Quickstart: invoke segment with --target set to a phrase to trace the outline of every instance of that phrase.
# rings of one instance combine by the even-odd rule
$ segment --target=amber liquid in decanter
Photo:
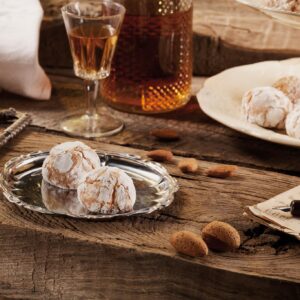
[[[119,39],[114,59],[110,77],[104,80],[102,87],[102,92],[105,99],[108,104],[118,109],[132,112],[145,113],[158,113],[171,111],[185,105],[189,101],[192,76],[192,6],[188,10],[167,15],[151,16],[144,16],[126,15]]]

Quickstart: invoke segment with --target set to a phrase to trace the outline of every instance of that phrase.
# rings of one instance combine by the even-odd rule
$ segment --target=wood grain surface
[[[300,244],[291,238],[260,226],[242,217],[243,207],[263,201],[300,183],[299,177],[240,167],[236,177],[226,180],[208,178],[204,172],[214,164],[200,160],[201,171],[196,175],[183,175],[173,163],[165,165],[171,174],[178,180],[180,188],[173,205],[157,214],[105,222],[90,222],[44,215],[24,210],[2,200],[0,204],[0,235],[2,239],[1,266],[9,269],[12,276],[0,271],[0,295],[8,296],[23,292],[29,299],[32,295],[38,298],[44,291],[55,298],[64,299],[75,296],[90,299],[104,298],[117,299],[123,292],[125,300],[135,295],[143,299],[151,299],[156,296],[163,299],[201,299],[201,295],[206,299],[250,299],[255,295],[256,299],[264,299],[267,295],[272,299],[290,299],[299,295],[300,291],[299,257]],[[212,252],[206,258],[194,259],[176,255],[168,240],[173,231],[184,229],[199,233],[204,225],[213,220],[221,220],[230,223],[238,229],[242,238],[242,245],[236,252],[220,254]],[[15,156],[42,149],[48,149],[57,143],[70,139],[65,137],[28,129],[17,138],[13,144],[8,145],[0,151],[0,164]],[[145,156],[145,151],[136,149],[89,141],[89,145],[99,150],[125,152]],[[81,294],[76,295],[77,291],[86,293],[86,298]],[[140,283],[141,291],[134,291]],[[159,273],[155,274],[156,267],[160,269]],[[120,287],[114,292],[116,285]]]
[[[263,141],[241,134],[221,125],[207,117],[202,113],[194,97],[187,107],[179,111],[159,116],[150,116],[134,115],[113,110],[102,106],[101,111],[111,114],[125,122],[127,129],[114,137],[99,139],[107,143],[151,150],[162,147],[170,147],[178,155],[203,159],[214,162],[222,162],[268,170],[274,170],[280,172],[296,175],[300,175],[300,162],[299,149],[274,144]],[[62,118],[79,110],[85,110],[85,97],[81,80],[74,78],[71,70],[61,70],[61,76],[55,75],[51,76],[53,87],[53,95],[51,101],[34,101],[10,94],[3,94],[0,104],[1,107],[7,108],[11,106],[21,111],[31,113],[33,118],[33,125],[43,129],[60,133],[59,122]],[[149,136],[149,132],[157,128],[171,128],[177,130],[182,137],[179,141],[171,143],[162,143]],[[194,77],[193,90],[194,94],[201,89],[204,79]],[[55,74],[60,73],[56,69]]]
[[[300,184],[300,161],[299,150],[258,140],[236,132],[213,121],[204,115],[194,97],[184,109],[167,115],[153,116],[133,115],[112,110],[104,105],[100,110],[123,120],[127,129],[114,137],[84,141],[98,150],[137,154],[145,157],[147,149],[170,148],[176,156],[174,161],[165,165],[168,170],[178,181],[180,188],[171,207],[154,214],[105,222],[93,222],[40,214],[23,209],[8,203],[0,193],[0,299],[196,299],[300,299],[300,243],[293,238],[250,221],[242,216],[244,206],[258,203]],[[194,23],[195,74],[213,74],[231,66],[263,60],[289,57],[299,54],[300,44],[297,31],[276,23],[259,13],[238,4],[232,0],[196,0]],[[39,150],[46,150],[63,141],[72,140],[61,131],[59,123],[62,118],[79,110],[84,110],[85,102],[81,80],[75,79],[70,69],[71,61],[64,27],[58,10],[67,0],[41,0],[45,13],[41,37],[40,58],[43,65],[47,66],[53,85],[53,93],[50,101],[34,101],[4,92],[0,93],[0,109],[11,107],[32,114],[33,124],[0,150],[0,168],[8,160],[16,156]],[[210,252],[207,257],[192,259],[176,254],[169,242],[170,235],[177,230],[190,230],[198,234],[205,225],[214,220],[225,221],[236,227],[241,236],[242,244],[235,252],[221,253]],[[237,175],[225,180],[206,177],[206,172],[209,167],[222,163],[239,165]],[[177,141],[169,143],[158,141],[148,133],[156,128],[171,128],[178,131],[181,138]],[[175,164],[184,157],[194,157],[199,161],[200,169],[196,175],[182,174]],[[194,78],[193,94],[200,90],[205,78]],[[56,69],[57,65],[68,69]]]
[[[182,110],[167,115],[155,116],[132,115],[111,110],[105,107],[100,109],[123,119],[127,129],[117,136],[86,142],[93,147],[101,150],[137,154],[145,157],[146,150],[160,148],[171,148],[176,155],[175,161],[166,165],[167,169],[179,182],[180,190],[176,195],[175,202],[167,209],[152,215],[117,220],[110,222],[91,222],[59,217],[49,216],[27,211],[10,204],[1,195],[0,208],[0,261],[2,269],[8,271],[0,271],[0,297],[20,299],[112,299],[191,299],[294,299],[300,296],[300,244],[292,238],[254,223],[242,216],[243,207],[264,201],[275,195],[300,184],[299,173],[299,150],[259,141],[226,128],[204,116],[193,98],[189,105]],[[0,168],[10,158],[37,150],[46,150],[58,143],[69,140],[60,130],[59,121],[65,116],[84,107],[85,100],[82,91],[81,81],[73,78],[70,70],[57,71],[51,77],[54,89],[52,99],[48,101],[34,101],[6,93],[0,93],[0,108],[14,107],[32,114],[34,123],[13,141],[0,150]],[[210,252],[209,256],[199,259],[191,259],[176,254],[168,242],[171,233],[178,230],[190,230],[199,234],[204,225],[213,220],[227,221],[237,228],[242,237],[242,245],[236,252],[222,254]],[[210,178],[205,175],[207,168],[220,163],[231,163],[239,165],[237,176],[226,180]],[[166,127],[176,129],[181,135],[181,140],[170,143],[161,143],[148,135],[152,129]],[[194,157],[199,160],[200,170],[197,175],[187,175],[180,172],[175,163],[183,157]],[[197,91],[203,84],[203,78],[195,78],[193,90]]]
[[[300,55],[300,47],[299,30],[290,28],[284,25],[279,24],[263,14],[238,3],[234,0],[194,0],[194,71],[195,75],[212,75],[230,67],[264,60],[281,59]],[[64,26],[60,14],[60,7],[69,1],[63,0],[42,0],[41,2],[45,11],[45,16],[41,32],[40,49],[40,59],[42,64],[47,67],[71,67],[72,63],[68,44]]]
[[[300,50],[299,30],[290,28],[275,21],[261,13],[244,5],[238,3],[234,0],[199,0],[194,2],[195,9],[194,14],[194,74],[209,75],[215,74],[230,67],[247,64],[259,61],[288,58],[289,57],[299,56]]]

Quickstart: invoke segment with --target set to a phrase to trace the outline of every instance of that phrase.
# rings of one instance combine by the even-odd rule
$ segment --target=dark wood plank
[[[21,229],[8,226],[0,226],[0,241],[1,245],[0,258],[2,270],[0,274],[0,291],[1,299],[84,299],[94,300],[104,299],[119,300],[144,299],[171,299],[175,300],[192,299],[226,299],[230,300],[251,299],[297,299],[299,295],[299,284],[271,279],[260,280],[259,289],[257,283],[258,277],[230,272],[221,272],[216,268],[209,269],[201,264],[197,264],[185,258],[173,257],[147,252],[142,253],[135,249],[122,249],[108,245],[84,241],[72,238],[67,238],[62,235],[53,235],[27,229]],[[237,287],[241,288],[237,294]],[[268,293],[272,289],[272,294]]]
[[[202,113],[194,97],[189,105],[180,111],[158,116],[150,116],[134,115],[111,110],[107,108],[101,108],[104,112],[114,115],[126,122],[126,130],[118,135],[100,140],[113,144],[145,149],[152,149],[164,147],[170,147],[177,154],[184,156],[190,156],[211,161],[231,163],[246,166],[295,174],[299,174],[300,168],[300,158],[298,149],[265,142],[236,132],[213,121]],[[42,130],[53,130],[60,133],[59,121],[65,116],[78,110],[84,110],[85,104],[81,81],[72,77],[72,72],[66,71],[64,76],[51,76],[54,88],[51,101],[34,101],[6,93],[0,94],[0,108],[14,107],[19,110],[31,113],[33,117],[33,125],[38,127]],[[182,137],[179,141],[171,143],[162,143],[149,136],[149,132],[156,128],[166,128],[172,128],[179,131]],[[194,93],[200,89],[203,83],[203,78],[195,78],[193,87]]]
[[[268,143],[234,132],[203,115],[194,97],[189,105],[179,111],[165,115],[155,116],[133,115],[112,110],[106,107],[100,109],[124,120],[127,129],[117,136],[86,142],[93,147],[101,150],[137,154],[145,157],[145,150],[165,147],[173,150],[176,155],[175,161],[166,165],[171,175],[178,179],[180,189],[172,206],[156,214],[106,222],[90,222],[68,218],[42,215],[19,208],[9,203],[0,194],[0,296],[9,299],[240,299],[298,299],[300,295],[300,243],[289,236],[267,229],[242,217],[243,208],[265,200],[275,195],[300,184],[298,176],[300,163],[299,150]],[[196,72],[210,74],[232,65],[272,58],[286,57],[297,53],[299,39],[295,38],[295,32],[275,23],[256,13],[237,4],[232,0],[218,1],[195,1],[195,12],[197,16],[195,26]],[[80,80],[74,78],[71,70],[49,69],[54,88],[52,99],[48,101],[34,101],[6,93],[0,93],[0,108],[12,107],[32,114],[34,123],[13,141],[0,150],[0,168],[10,158],[33,151],[48,149],[57,143],[69,140],[60,130],[59,121],[68,114],[84,109],[85,101]],[[237,228],[241,235],[242,245],[237,251],[230,253],[211,253],[205,258],[190,259],[176,254],[168,241],[173,231],[185,229],[200,234],[204,225],[213,220],[227,221]],[[71,62],[63,24],[57,16],[58,8],[65,0],[43,1],[43,5],[54,3],[53,7],[47,6],[41,39],[41,60],[44,65],[70,67]],[[221,162],[236,164],[240,166],[236,176],[227,180],[209,178],[204,174],[210,166]],[[149,135],[149,130],[166,127],[176,129],[181,135],[181,140],[171,143],[159,142]],[[175,163],[183,157],[199,158],[200,170],[197,175],[187,175],[180,172]],[[201,88],[204,78],[194,78],[193,94]]]
[[[299,56],[300,43],[298,37],[298,30],[285,26],[257,11],[238,3],[234,0],[199,0],[194,2],[195,9],[194,18],[194,53],[195,57],[194,70],[195,74],[199,74],[207,76],[213,75],[228,68],[239,65],[249,64],[260,61],[269,60],[278,60],[290,57]]]
[[[80,298],[89,299],[105,298],[118,299],[122,293],[125,300],[134,296],[149,299],[156,297],[164,299],[198,299],[202,297],[206,299],[251,299],[255,293],[256,299],[263,299],[268,296],[274,299],[296,299],[300,292],[300,279],[298,270],[300,245],[291,238],[255,225],[241,216],[244,205],[256,203],[294,186],[300,183],[300,179],[290,176],[243,168],[239,170],[237,177],[225,181],[206,177],[203,173],[212,164],[201,161],[201,173],[195,176],[182,175],[173,164],[166,165],[171,174],[178,178],[181,189],[171,207],[156,215],[117,220],[110,222],[88,222],[59,217],[48,216],[30,212],[7,203],[3,198],[0,204],[1,266],[9,272],[0,272],[0,295],[9,297],[37,299],[41,296],[58,299]],[[192,260],[176,255],[168,242],[169,236],[175,231],[183,228],[199,233],[204,224],[215,219],[226,221],[237,227],[242,237],[242,246],[237,252],[224,254],[212,253],[205,258]],[[41,149],[47,149],[57,143],[68,140],[67,138],[33,131],[29,128],[14,141],[0,151],[0,165],[14,156]],[[125,152],[144,155],[144,151],[96,142],[88,142],[92,146],[101,150]],[[159,265],[159,278],[156,274]],[[237,286],[241,287],[236,294]]]
[[[203,75],[207,76],[215,74],[223,70],[233,66],[273,59],[282,59],[299,55],[300,43],[298,36],[298,30],[289,28],[274,21],[260,13],[235,2],[235,0],[194,0],[194,73],[197,75]],[[72,63],[68,44],[64,26],[61,19],[60,12],[60,7],[68,1],[62,0],[42,0],[41,2],[45,10],[45,16],[41,32],[40,49],[40,59],[43,66],[60,68],[65,67],[71,67]]]

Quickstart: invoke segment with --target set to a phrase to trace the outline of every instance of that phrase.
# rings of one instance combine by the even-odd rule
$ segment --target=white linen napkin
[[[8,91],[32,98],[44,100],[49,99],[51,94],[51,84],[49,79],[41,67],[38,60],[38,54],[40,27],[43,15],[43,11],[41,6],[39,0],[0,0],[0,87]]]

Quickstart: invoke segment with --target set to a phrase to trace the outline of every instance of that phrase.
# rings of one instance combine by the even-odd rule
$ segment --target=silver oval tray
[[[112,154],[97,152],[99,156],[102,166],[110,166],[117,167],[124,170],[133,180],[137,191],[137,199],[133,211],[127,213],[113,214],[109,215],[90,213],[78,202],[76,190],[66,190],[55,187],[43,181],[41,171],[43,162],[49,153],[47,152],[36,152],[14,158],[7,162],[4,167],[3,172],[0,176],[0,185],[7,200],[17,205],[40,213],[62,215],[79,218],[99,220],[111,219],[117,217],[126,217],[135,215],[148,214],[168,206],[174,201],[174,194],[178,189],[178,185],[176,180],[170,176],[166,169],[158,163],[144,160],[139,157],[126,154],[110,153]]]

